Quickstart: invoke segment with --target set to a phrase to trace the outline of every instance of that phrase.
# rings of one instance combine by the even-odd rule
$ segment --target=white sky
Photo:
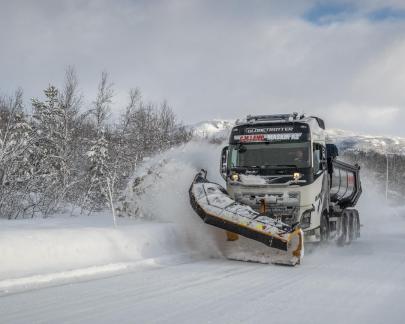
[[[41,95],[41,90],[51,83],[60,87],[66,66],[73,65],[77,71],[82,91],[89,103],[94,96],[101,71],[107,69],[116,89],[115,109],[124,106],[127,90],[139,86],[146,100],[160,101],[166,98],[181,120],[187,123],[216,118],[234,119],[249,114],[283,113],[295,111],[318,115],[324,118],[328,127],[336,127],[369,133],[405,136],[405,2],[400,0],[370,1],[278,1],[205,0],[141,1],[95,1],[12,1],[0,0],[0,93],[12,93],[19,85],[23,88],[27,98]]]

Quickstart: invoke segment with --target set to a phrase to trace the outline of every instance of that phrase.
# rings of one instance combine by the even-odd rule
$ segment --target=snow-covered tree
[[[0,98],[0,196],[0,217],[7,218],[15,218],[23,214],[29,207],[30,196],[33,176],[33,172],[30,157],[33,141],[33,132],[23,112],[22,99],[22,91],[18,90],[13,98]]]
[[[98,139],[94,140],[90,148],[86,153],[86,156],[88,160],[88,167],[86,181],[87,187],[83,197],[82,207],[90,212],[105,207],[109,201],[108,182],[110,178],[110,169],[109,162],[108,141],[104,138],[104,133],[101,132]]]
[[[86,163],[87,167],[85,175],[86,182],[84,186],[85,190],[82,201],[81,206],[90,212],[96,209],[103,208],[108,204],[113,205],[114,187],[115,183],[113,160],[109,149],[111,138],[107,122],[109,115],[113,94],[112,84],[108,80],[108,74],[103,72],[99,83],[97,97],[87,115],[92,117],[91,122],[94,131],[86,141],[91,145],[86,153]]]
[[[108,72],[102,72],[100,81],[98,87],[98,91],[96,99],[93,103],[93,108],[89,112],[93,117],[97,134],[103,130],[110,115],[110,108],[114,94],[113,88],[113,84],[108,82]]]
[[[58,204],[65,196],[68,179],[70,171],[68,164],[68,152],[67,152],[69,137],[65,121],[65,111],[59,100],[59,92],[56,87],[50,85],[44,92],[46,98],[44,102],[37,99],[32,99],[33,113],[33,125],[36,135],[35,149],[32,156],[35,166],[35,172],[38,182],[37,187],[38,199],[38,207],[43,214],[47,215],[56,209]]]
[[[61,147],[60,153],[65,165],[65,172],[61,173],[61,181],[64,191],[63,195],[70,203],[76,203],[78,199],[77,189],[82,180],[81,173],[81,156],[83,153],[83,145],[80,131],[81,121],[79,111],[82,104],[82,97],[79,93],[78,86],[78,82],[75,70],[71,67],[67,67],[64,86],[59,96],[59,104],[62,114],[62,135],[60,143]]]
[[[99,83],[97,96],[88,109],[83,111],[83,101],[78,89],[78,82],[74,69],[69,67],[66,71],[64,86],[59,90],[52,84],[44,90],[44,98],[32,99],[32,115],[28,116],[24,113],[22,103],[22,91],[18,91],[13,98],[0,97],[0,217],[23,217],[37,213],[46,216],[69,203],[74,206],[79,206],[88,211],[111,206],[114,215],[114,204],[137,166],[147,157],[189,140],[190,134],[176,120],[174,112],[165,101],[159,106],[152,103],[145,103],[138,89],[130,90],[129,102],[117,124],[110,123],[109,118],[114,92],[107,73],[103,72]]]

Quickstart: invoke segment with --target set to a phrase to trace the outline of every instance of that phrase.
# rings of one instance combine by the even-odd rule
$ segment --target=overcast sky
[[[95,94],[98,80],[102,69],[108,71],[116,89],[116,109],[124,103],[129,88],[140,87],[146,100],[160,101],[166,98],[181,120],[187,123],[216,118],[232,119],[250,114],[282,113],[295,111],[323,116],[328,126],[375,134],[405,136],[405,0],[366,1],[256,0],[245,1],[197,0],[149,1],[125,0],[75,1],[24,1],[0,0],[0,93],[8,94],[21,85],[27,98],[38,95],[50,82],[60,87],[66,66],[73,65],[77,70],[81,89],[89,102]]]

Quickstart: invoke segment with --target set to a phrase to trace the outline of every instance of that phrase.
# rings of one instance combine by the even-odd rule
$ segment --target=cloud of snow
[[[146,161],[136,173],[133,180],[129,185],[126,195],[126,199],[129,204],[129,213],[144,219],[174,223],[186,233],[189,239],[190,247],[208,255],[217,256],[221,254],[218,249],[219,242],[224,240],[224,231],[206,225],[193,210],[190,205],[188,191],[192,181],[197,172],[203,169],[208,170],[208,180],[223,184],[223,180],[219,175],[219,161],[221,145],[208,144],[205,140],[191,142],[158,155],[151,159]],[[134,183],[138,183],[136,187],[137,194],[134,190]]]

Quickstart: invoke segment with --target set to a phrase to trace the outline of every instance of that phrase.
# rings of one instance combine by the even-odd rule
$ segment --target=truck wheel
[[[352,230],[352,223],[353,215],[351,210],[346,210],[346,214],[345,212],[346,218],[346,240],[345,244],[347,245],[351,244],[352,238],[351,234]]]
[[[357,227],[356,223],[357,219],[356,218],[356,214],[354,210],[351,210],[349,214],[349,231],[348,229],[349,234],[349,238],[348,242],[350,245],[350,242],[355,240],[356,238]]]
[[[353,227],[352,240],[357,240],[360,236],[360,226],[359,213],[358,211],[354,209],[353,212],[352,216],[353,220]]]
[[[355,214],[354,217],[356,221],[355,235],[355,239],[359,238],[360,236],[360,223],[359,212],[356,210],[354,210]]]
[[[346,210],[345,209],[342,213],[341,218],[341,227],[339,233],[339,235],[337,241],[338,246],[343,246],[347,243],[348,235],[348,227],[349,229],[348,222],[348,218],[349,220],[348,214]]]
[[[321,243],[325,243],[329,240],[330,236],[330,231],[329,220],[326,212],[324,212],[321,217],[320,224],[320,241]]]

